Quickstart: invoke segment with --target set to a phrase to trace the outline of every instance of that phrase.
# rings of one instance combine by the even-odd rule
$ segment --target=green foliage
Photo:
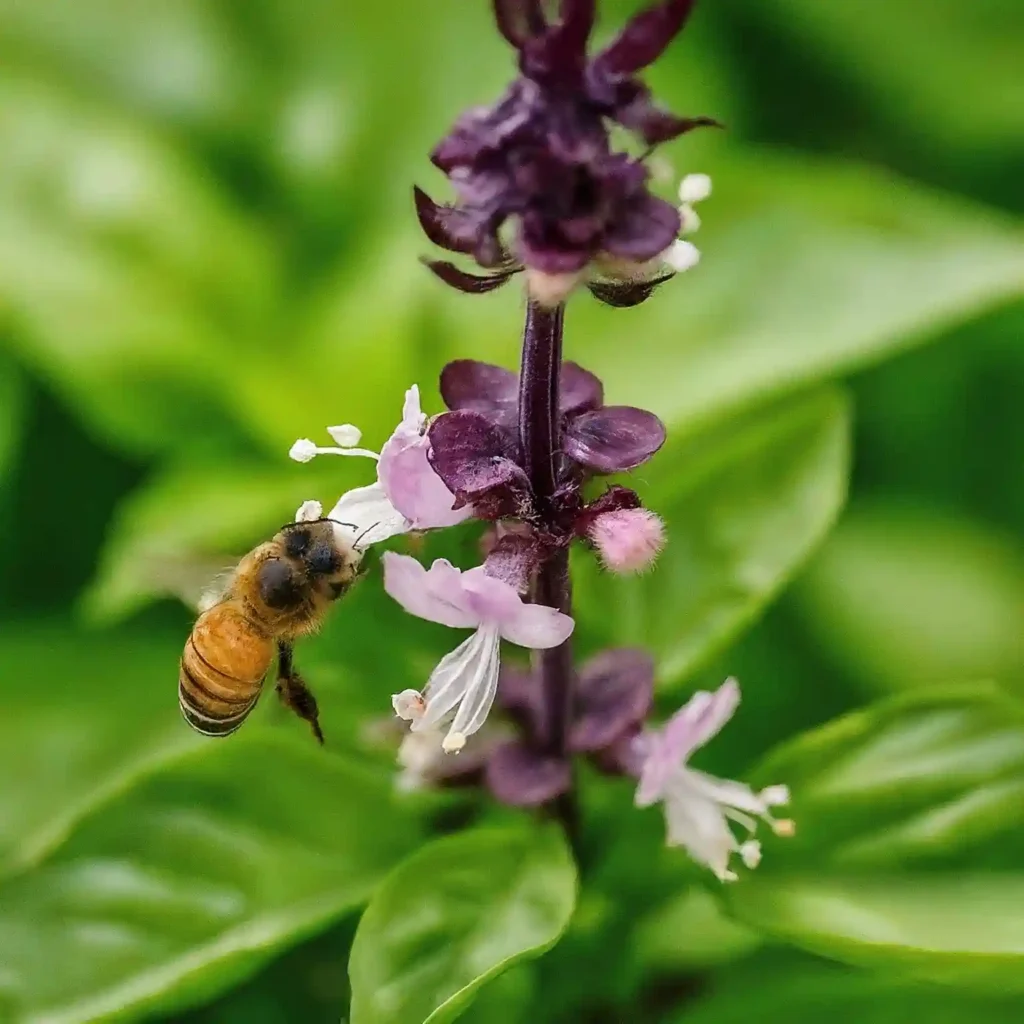
[[[599,636],[601,642],[642,643],[657,652],[659,678],[666,688],[679,684],[716,653],[763,609],[831,526],[844,500],[848,468],[848,409],[842,397],[831,391],[812,394],[740,421],[661,456],[670,466],[652,486],[645,500],[665,517],[669,545],[653,574],[623,581],[598,570],[592,559],[579,559],[577,616]],[[617,616],[607,615],[619,595],[627,603]]]
[[[480,987],[518,961],[536,956],[555,943],[567,925],[575,904],[576,874],[572,858],[557,826],[530,827],[524,823],[513,827],[473,831],[435,841],[400,866],[377,891],[361,921],[351,954],[352,1024],[444,1024],[455,1019],[467,1008]]]
[[[1024,945],[1024,885],[1019,875],[1024,777],[1024,708],[986,686],[917,693],[853,714],[786,744],[757,772],[759,781],[783,778],[791,785],[798,836],[768,845],[765,869],[727,891],[727,903],[741,922],[809,950],[857,965],[901,969],[911,976],[997,992],[1019,989]]]
[[[582,772],[579,903],[574,862],[556,826],[492,813],[473,796],[393,794],[393,748],[382,736],[390,692],[422,683],[453,636],[399,612],[372,571],[299,657],[324,712],[325,752],[267,695],[241,734],[220,744],[189,733],[175,709],[175,671],[189,616],[167,597],[194,597],[213,575],[315,496],[326,504],[373,474],[361,460],[287,461],[290,442],[350,420],[376,448],[396,423],[405,387],[418,381],[428,412],[441,409],[434,382],[446,359],[467,356],[515,365],[522,308],[515,287],[479,300],[451,294],[425,273],[409,195],[413,181],[445,198],[427,151],[462,109],[498,95],[512,67],[485,0],[431,0],[429,18],[409,5],[274,0],[9,0],[0,10],[0,664],[0,1021],[21,1024],[157,1019],[178,1024],[337,1024],[352,993],[352,1024],[620,1020],[644,1024],[835,1019],[839,1024],[1020,1019],[1024,946],[1024,721],[1020,709],[1024,502],[1019,391],[1024,272],[1019,175],[1019,4],[870,0],[731,0],[705,4],[650,81],[672,110],[718,116],[730,131],[695,133],[663,150],[678,170],[711,172],[716,193],[702,208],[701,265],[636,310],[614,312],[581,295],[568,311],[567,355],[605,377],[608,401],[653,408],[670,427],[667,448],[629,482],[668,523],[668,547],[649,577],[611,579],[584,550],[573,560],[579,651],[642,643],[656,652],[662,709],[738,670],[745,697],[736,719],[696,762],[733,778],[771,746],[753,778],[792,786],[797,836],[766,840],[763,866],[723,891],[665,840],[660,810],[634,811],[630,784]],[[476,563],[478,534],[469,528],[426,538],[421,557]],[[603,33],[646,1],[602,2]],[[132,619],[114,632],[71,625],[74,610],[94,625]],[[120,505],[101,542],[96,528],[114,497]],[[853,507],[828,538],[851,482]],[[860,707],[877,690],[902,696]]]
[[[1021,614],[1024,603],[1024,551],[1013,539],[970,522],[894,503],[876,503],[849,514],[814,565],[797,593],[811,625],[826,647],[834,648],[867,684],[892,688],[956,678],[1020,678],[1024,649]]]

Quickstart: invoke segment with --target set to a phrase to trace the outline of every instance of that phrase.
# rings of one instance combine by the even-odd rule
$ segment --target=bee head
[[[291,567],[285,562],[275,557],[263,562],[258,571],[258,582],[260,597],[267,606],[274,609],[285,609],[299,604],[302,599],[302,590],[301,581]]]

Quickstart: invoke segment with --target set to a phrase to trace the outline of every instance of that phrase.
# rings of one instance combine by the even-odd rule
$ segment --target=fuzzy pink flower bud
[[[639,572],[649,567],[657,557],[665,543],[664,523],[655,513],[643,508],[612,510],[597,516],[590,527],[588,536],[597,549],[606,568],[617,573]]]

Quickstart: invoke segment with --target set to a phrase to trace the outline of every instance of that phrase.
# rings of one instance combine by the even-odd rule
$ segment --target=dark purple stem
[[[523,346],[519,398],[519,437],[524,467],[532,485],[537,510],[542,519],[553,514],[552,500],[556,487],[560,444],[559,387],[562,356],[563,306],[547,309],[531,301],[528,307]],[[565,757],[572,709],[574,673],[571,642],[567,641],[557,648],[533,652],[534,675],[542,689],[544,713],[543,741],[548,753]],[[540,566],[531,599],[571,615],[571,588],[567,550],[562,548]],[[571,835],[575,830],[575,811],[571,798],[559,804],[557,809]]]

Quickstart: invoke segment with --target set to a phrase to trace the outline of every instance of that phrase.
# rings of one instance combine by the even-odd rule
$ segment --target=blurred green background
[[[448,631],[402,617],[372,575],[300,657],[323,707],[327,754],[267,699],[241,734],[222,746],[194,738],[177,716],[174,671],[191,617],[176,597],[290,518],[299,503],[369,481],[358,459],[289,463],[291,441],[352,421],[376,448],[398,420],[404,388],[418,381],[433,413],[440,366],[460,355],[515,365],[522,300],[514,287],[481,299],[450,294],[416,262],[428,249],[412,216],[411,184],[444,194],[426,153],[464,107],[496,97],[512,68],[484,0],[304,0],[1,0],[0,5],[0,525],[0,1021],[56,1024],[111,1019],[261,1024],[338,1021],[348,1010],[346,961],[359,909],[386,871],[427,836],[497,812],[435,796],[390,801],[391,753],[374,745],[365,725],[454,645]],[[745,704],[705,763],[734,778],[800,732],[898,694],[898,704],[843,720],[843,743],[877,713],[880,734],[852,788],[808,782],[801,811],[799,750],[768,758],[794,786],[803,845],[768,847],[765,866],[723,912],[679,852],[662,852],[658,816],[629,813],[627,787],[586,778],[583,891],[568,935],[550,954],[489,984],[466,1016],[481,1021],[809,1021],[1020,1020],[1024,949],[1024,730],[1014,723],[1024,678],[1024,77],[1024,10],[1018,0],[707,0],[649,80],[667,106],[729,125],[665,147],[676,173],[710,172],[716,192],[702,208],[701,265],[634,311],[609,310],[580,295],[568,312],[567,355],[603,376],[610,400],[653,408],[669,424],[670,444],[633,482],[670,523],[670,544],[655,574],[613,582],[579,559],[578,644],[584,653],[612,643],[649,643],[657,652],[664,709],[732,672],[744,683]],[[775,856],[798,881],[856,867],[859,881],[801,895],[782,921],[768,863]],[[426,553],[474,564],[473,528],[428,538]],[[989,682],[977,704],[932,703],[932,686]],[[888,920],[903,898],[896,876],[932,909]],[[642,4],[603,0],[603,34]],[[882,831],[850,842],[848,806]],[[899,782],[928,776],[937,786],[910,799]],[[973,970],[939,957],[946,935]]]

